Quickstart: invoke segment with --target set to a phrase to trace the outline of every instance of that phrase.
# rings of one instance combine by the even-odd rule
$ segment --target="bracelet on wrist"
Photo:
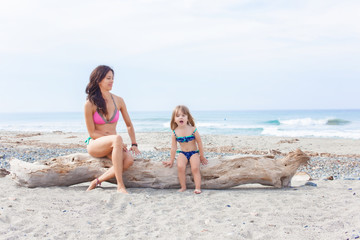
[[[138,144],[136,143],[132,143],[132,148],[134,146],[138,147]]]

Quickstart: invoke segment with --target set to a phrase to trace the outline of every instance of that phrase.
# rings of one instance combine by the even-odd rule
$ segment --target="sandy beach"
[[[202,194],[196,196],[190,189],[184,193],[179,193],[174,189],[165,189],[129,188],[130,195],[117,194],[115,185],[106,183],[90,192],[85,192],[88,182],[68,187],[26,188],[18,186],[9,175],[0,179],[0,231],[1,239],[185,239],[356,239],[360,237],[360,219],[358,215],[360,208],[360,149],[360,140],[316,138],[300,138],[202,135],[206,154],[209,158],[229,154],[272,154],[281,156],[299,148],[312,157],[308,166],[298,169],[308,173],[312,179],[308,181],[295,177],[291,188],[277,189],[256,184],[245,185],[225,190],[204,190]],[[15,157],[29,162],[77,152],[85,152],[84,141],[88,134],[57,132],[0,132],[0,158],[2,167],[6,167],[10,158]],[[138,144],[144,158],[150,158],[155,161],[166,160],[170,146],[170,133],[137,133]],[[121,133],[126,143],[130,143],[126,133]]]

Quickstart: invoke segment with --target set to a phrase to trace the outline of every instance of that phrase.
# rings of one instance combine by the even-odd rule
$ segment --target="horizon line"
[[[329,111],[333,110],[334,111],[360,111],[360,108],[327,108],[319,109],[321,108],[314,109],[310,109],[301,108],[297,109],[232,109],[226,110],[222,109],[210,110],[202,110],[194,109],[196,110],[191,110],[191,112],[221,112],[230,111],[234,112],[239,111],[237,112],[248,111],[325,111],[325,110]],[[20,111],[8,112],[10,111],[2,112],[0,110],[0,114],[11,114],[32,113],[83,113],[83,111]],[[128,110],[128,112],[172,112],[172,110]]]

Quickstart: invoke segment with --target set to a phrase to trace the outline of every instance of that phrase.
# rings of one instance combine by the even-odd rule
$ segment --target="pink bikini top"
[[[113,102],[115,106],[115,109],[112,117],[108,120],[106,120],[106,119],[102,114],[97,111],[93,114],[93,120],[95,124],[105,124],[114,123],[118,121],[119,117],[119,112],[116,105],[115,101],[112,95],[111,95]]]

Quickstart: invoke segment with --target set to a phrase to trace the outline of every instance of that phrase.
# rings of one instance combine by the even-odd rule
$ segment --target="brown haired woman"
[[[111,93],[114,80],[114,70],[107,66],[101,65],[94,69],[90,76],[90,81],[86,87],[87,99],[85,106],[85,119],[88,132],[90,137],[86,140],[88,153],[94,157],[107,157],[112,160],[113,166],[107,171],[99,177],[93,180],[87,190],[88,191],[93,189],[104,181],[116,177],[117,183],[117,191],[123,193],[127,193],[122,177],[122,173],[130,167],[133,163],[133,158],[126,148],[121,137],[116,132],[116,127],[119,117],[119,110],[121,113],[124,121],[127,127],[128,133],[132,142],[131,151],[136,154],[140,154],[136,141],[134,128],[128,113],[125,103],[123,99]]]

